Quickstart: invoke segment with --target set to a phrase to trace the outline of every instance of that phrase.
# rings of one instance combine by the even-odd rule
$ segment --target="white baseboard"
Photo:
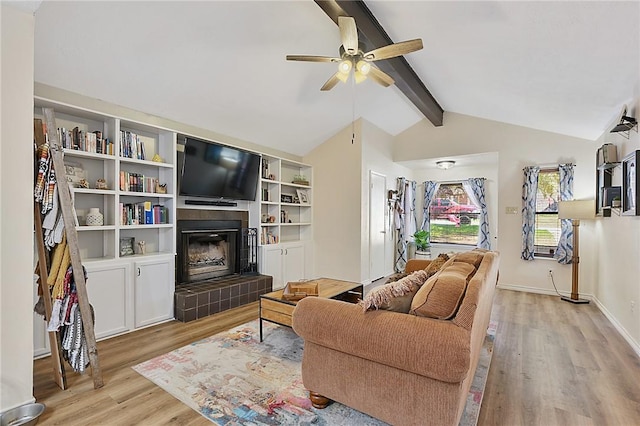
[[[619,322],[607,309],[597,298],[593,298],[594,303],[611,323],[632,348],[640,359],[640,343],[635,341],[632,337],[626,330]]]
[[[586,294],[580,293],[580,297],[592,301],[605,316],[619,333],[632,348],[638,357],[640,358],[640,344],[634,340],[624,327],[619,322],[606,308],[597,298],[590,294]],[[553,290],[522,286],[499,284],[497,288],[501,289],[525,292],[557,296],[557,293]],[[570,296],[570,292],[560,292],[561,295],[566,296]]]
[[[500,289],[518,291],[539,294],[558,296],[558,293],[553,289],[548,289],[533,287],[503,284],[500,284],[496,287]],[[589,294],[580,293],[580,297],[589,300],[593,300],[593,295]],[[560,291],[560,296],[570,296],[570,292]]]

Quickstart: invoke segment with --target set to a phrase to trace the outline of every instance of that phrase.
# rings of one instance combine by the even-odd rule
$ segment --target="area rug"
[[[196,342],[137,365],[133,369],[214,423],[221,425],[360,425],[386,425],[384,423],[367,415],[335,402],[322,410],[313,409],[308,399],[308,394],[303,385],[300,372],[303,347],[303,341],[289,328],[264,322],[264,341],[259,343],[259,323],[255,320],[230,330]],[[460,424],[462,426],[476,425],[492,353],[495,328],[493,323],[485,340],[477,370]]]

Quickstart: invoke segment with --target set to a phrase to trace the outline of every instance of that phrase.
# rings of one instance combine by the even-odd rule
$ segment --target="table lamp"
[[[573,232],[573,245],[572,268],[572,285],[570,297],[562,296],[561,299],[568,302],[579,304],[589,303],[589,300],[579,298],[578,288],[579,266],[579,230],[580,220],[587,219],[594,219],[595,215],[595,200],[572,200],[570,201],[560,201],[558,205],[558,215],[559,219],[568,219],[572,220]]]

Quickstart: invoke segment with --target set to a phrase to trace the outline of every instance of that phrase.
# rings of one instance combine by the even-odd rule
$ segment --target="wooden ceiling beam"
[[[403,93],[434,126],[443,126],[443,109],[429,91],[403,56],[379,61],[374,64],[395,79],[395,84]],[[350,16],[355,19],[358,30],[360,41],[364,42],[369,50],[394,43],[363,1],[335,0],[315,0],[319,7],[337,24],[339,16]]]

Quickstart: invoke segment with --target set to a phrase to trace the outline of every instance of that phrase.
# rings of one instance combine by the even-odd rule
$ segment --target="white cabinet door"
[[[304,244],[294,244],[289,243],[271,246],[263,246],[262,264],[260,270],[262,274],[273,276],[273,290],[277,290],[282,288],[290,281],[297,281],[305,278],[305,248]]]
[[[96,339],[100,339],[130,330],[133,326],[131,315],[132,310],[130,281],[131,267],[129,263],[115,264],[98,266],[89,264],[86,268],[87,272],[87,288],[89,303],[93,306],[95,315],[95,333]]]
[[[134,279],[135,319],[135,328],[149,325],[157,322],[173,318],[174,282],[174,258],[161,258],[157,260],[139,261],[134,263],[134,267],[135,281]]]
[[[272,247],[264,246],[263,251],[261,272],[265,275],[269,275],[273,277],[273,291],[284,287],[282,272],[282,257],[283,249],[277,247]]]
[[[298,281],[305,278],[305,254],[304,245],[292,245],[284,248],[283,257],[283,280],[284,284],[291,281]]]

